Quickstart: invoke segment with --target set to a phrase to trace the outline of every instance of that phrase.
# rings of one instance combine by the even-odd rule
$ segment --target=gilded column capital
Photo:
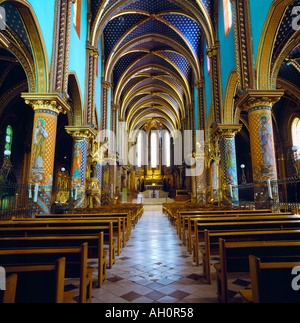
[[[114,104],[113,103],[111,107],[112,109],[112,110],[116,112],[117,111],[120,109],[119,105]]]
[[[65,128],[66,132],[74,138],[74,139],[79,138],[84,138],[88,139],[97,137],[95,132],[92,128],[87,126],[85,127],[67,126]]]
[[[25,101],[26,104],[31,106],[32,107],[34,111],[42,110],[52,112],[58,115],[58,114],[62,113],[65,114],[70,111],[71,111],[71,108],[66,101],[61,98],[58,94],[53,94],[33,93],[22,93],[21,96]]]
[[[219,48],[220,50],[220,46],[219,44],[215,44],[214,46],[208,48],[206,52],[206,53],[209,58],[213,58],[212,57],[217,55]]]
[[[240,132],[242,128],[242,125],[240,124],[231,124],[233,125],[227,124],[224,125],[218,124],[215,128],[212,133],[212,135],[219,137],[232,137],[236,136],[236,134]]]
[[[103,87],[104,88],[108,90],[111,88],[112,88],[112,83],[108,82],[109,81],[102,80],[101,83]]]
[[[204,86],[204,80],[200,80],[196,82],[195,85],[196,89],[202,89]]]
[[[89,54],[93,57],[98,57],[100,56],[100,52],[99,52],[98,48],[95,47],[90,45],[86,45],[86,47],[89,51]]]
[[[251,110],[263,107],[272,109],[273,105],[280,100],[283,95],[284,95],[284,91],[280,90],[246,90],[245,92],[238,97],[235,104],[237,108],[250,112]]]

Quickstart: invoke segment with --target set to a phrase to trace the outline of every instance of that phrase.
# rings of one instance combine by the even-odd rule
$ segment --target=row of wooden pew
[[[212,256],[221,259],[214,266],[216,273],[217,296],[220,302],[230,302],[228,290],[228,274],[236,272],[249,273],[251,280],[251,286],[255,286],[255,291],[249,290],[241,290],[242,299],[246,302],[262,302],[287,301],[300,302],[300,294],[291,288],[292,276],[284,277],[283,281],[290,279],[289,284],[279,284],[275,294],[274,288],[267,289],[266,278],[257,278],[264,267],[270,275],[275,277],[279,272],[285,272],[292,267],[300,266],[300,215],[288,213],[274,213],[270,210],[257,210],[245,209],[239,210],[219,209],[210,210],[203,208],[196,210],[194,205],[188,210],[178,209],[171,218],[168,207],[163,210],[176,227],[178,235],[192,256],[195,263],[199,267],[202,256],[203,275],[209,284],[212,284],[211,261]],[[274,286],[279,282],[273,281]]]
[[[7,289],[0,294],[0,302],[33,303],[72,303],[74,298],[74,291],[68,292],[64,290],[64,282],[66,278],[79,278],[79,303],[91,303],[93,283],[93,272],[97,270],[97,276],[96,287],[100,288],[106,277],[106,269],[112,267],[130,237],[131,229],[141,215],[141,211],[137,216],[135,210],[129,213],[130,207],[125,213],[124,208],[116,208],[114,212],[106,212],[102,210],[98,213],[84,211],[73,214],[39,216],[29,219],[15,219],[0,222],[0,266],[4,268],[7,276]],[[89,268],[88,263],[89,259],[97,260],[97,267]],[[131,218],[134,213],[135,219]]]

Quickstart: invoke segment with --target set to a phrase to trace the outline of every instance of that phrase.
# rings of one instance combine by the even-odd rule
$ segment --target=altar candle
[[[75,198],[74,198],[76,202],[77,198],[77,186],[75,189]]]
[[[272,198],[272,194],[271,185],[270,179],[267,180],[268,190],[268,194],[270,198]]]
[[[37,202],[38,197],[38,193],[39,185],[37,182],[35,185],[34,198],[34,202]]]
[[[233,198],[233,194],[232,185],[229,185],[230,189],[230,197]]]
[[[30,183],[29,185],[29,199],[33,198],[32,197],[32,188]]]

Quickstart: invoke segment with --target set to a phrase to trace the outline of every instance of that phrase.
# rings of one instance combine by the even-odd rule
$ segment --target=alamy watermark
[[[296,6],[294,7],[293,7],[292,11],[292,15],[295,16],[292,21],[292,26],[293,30],[298,31],[300,28],[300,6]]]
[[[299,266],[292,268],[292,276],[297,276],[293,278],[291,285],[293,290],[296,291],[300,291],[300,266]]]
[[[4,268],[5,267],[1,267],[0,265],[0,292],[2,289],[2,291],[6,290],[6,272]]]
[[[98,146],[94,153],[94,158],[101,165],[116,165],[116,160],[122,166],[134,166],[141,167],[149,165],[153,148],[149,138],[149,134],[142,130],[137,130],[127,134],[127,126],[125,122],[119,122],[118,139],[115,133],[109,130],[99,131],[96,140]],[[166,130],[152,130],[150,134],[155,133],[157,142],[156,148],[157,156],[159,156],[159,149],[162,153],[161,166],[168,166],[168,161],[165,156],[166,151],[170,149],[170,145],[166,142],[172,138],[173,146],[173,151],[172,157],[174,166],[179,166],[186,165],[185,176],[200,176],[204,169],[204,131],[200,130],[196,131],[195,140],[193,131],[189,130],[182,131],[176,130],[169,132]],[[170,136],[167,140],[166,133]]]
[[[0,6],[0,30],[4,31],[5,29],[6,31],[6,12],[4,7]]]

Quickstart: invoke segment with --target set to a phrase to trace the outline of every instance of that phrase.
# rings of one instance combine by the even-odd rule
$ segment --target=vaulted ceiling
[[[156,0],[152,1],[144,0],[91,0],[92,18],[91,43],[97,46],[101,42],[104,71],[104,80],[113,83],[113,104],[120,106],[120,117],[125,119],[130,130],[142,128],[154,120],[171,130],[180,129],[182,121],[186,114],[186,109],[193,101],[193,85],[201,79],[201,69],[204,37],[209,44],[213,44],[212,18],[214,7],[212,0],[192,0],[188,1],[170,0]]]

